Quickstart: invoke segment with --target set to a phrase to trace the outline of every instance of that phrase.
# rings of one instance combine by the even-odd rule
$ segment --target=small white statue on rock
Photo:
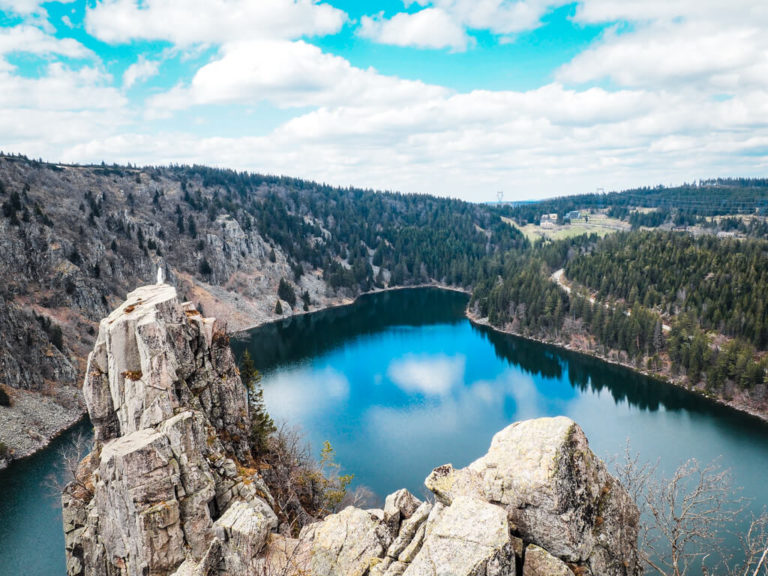
[[[165,270],[164,265],[161,261],[158,265],[157,272],[157,285],[161,285],[165,283]]]

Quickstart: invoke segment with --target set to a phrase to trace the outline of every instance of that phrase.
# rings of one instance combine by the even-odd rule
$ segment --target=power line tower
[[[497,192],[497,196],[498,204],[501,205],[503,200],[504,194],[504,192],[500,190],[500,191]]]

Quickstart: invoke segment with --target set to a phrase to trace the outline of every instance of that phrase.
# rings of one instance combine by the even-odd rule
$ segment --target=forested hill
[[[36,406],[51,400],[49,415],[80,413],[72,391],[85,370],[85,357],[95,338],[98,321],[136,285],[153,282],[159,265],[184,297],[236,330],[291,314],[348,302],[362,292],[389,287],[435,283],[473,290],[474,314],[505,330],[574,347],[726,396],[741,392],[753,399],[765,394],[766,352],[766,249],[764,243],[638,231],[605,239],[583,236],[557,241],[529,241],[502,217],[513,209],[426,196],[337,188],[306,181],[195,166],[149,167],[56,165],[0,155],[0,344],[0,402],[23,407],[23,396],[38,393],[27,414],[3,420],[10,412],[0,405],[0,444],[20,434],[8,423],[46,425],[54,416],[39,417]],[[689,189],[633,191],[624,194],[566,199],[519,207],[517,217],[603,202],[606,197],[619,199],[606,210],[628,210],[629,219],[662,213],[636,210],[640,201],[679,216],[686,205],[699,219],[722,210],[737,216],[741,210],[759,215],[768,185],[763,180],[705,182]],[[561,267],[573,290],[569,293],[550,276]],[[765,225],[764,218],[749,216],[750,231]],[[681,204],[670,208],[674,192]]]
[[[525,203],[504,208],[505,215],[520,223],[539,223],[544,214],[557,213],[561,221],[570,212],[578,210],[605,210],[611,216],[625,220],[636,226],[656,227],[668,222],[678,226],[705,223],[714,217],[744,215],[768,215],[768,179],[719,178],[673,187],[658,186],[651,188],[632,189],[620,192],[600,193],[566,196],[533,203]]]
[[[83,356],[92,345],[97,323],[135,285],[154,281],[156,267],[161,264],[183,295],[204,307],[206,313],[228,321],[231,330],[241,328],[284,314],[321,308],[375,288],[431,282],[470,287],[487,257],[520,249],[527,244],[522,235],[502,222],[491,208],[450,199],[337,188],[299,180],[193,166],[147,168],[51,165],[22,157],[0,157],[0,270],[4,279],[0,286],[0,384],[37,390],[53,390],[63,381],[76,382],[83,369]]]
[[[551,341],[642,369],[764,414],[768,408],[768,241],[752,239],[721,239],[710,235],[697,238],[682,232],[638,231],[599,238],[584,236],[542,244],[516,259],[508,259],[502,281],[480,281],[472,299],[478,315],[487,318],[493,325],[521,335]]]

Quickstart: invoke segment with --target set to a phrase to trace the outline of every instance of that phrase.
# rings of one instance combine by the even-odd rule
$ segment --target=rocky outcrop
[[[450,464],[435,469],[424,482],[436,497],[436,503],[420,502],[402,490],[387,498],[384,510],[346,510],[304,530],[290,547],[293,553],[281,567],[286,574],[398,576],[558,576],[562,575],[627,576],[640,574],[637,553],[638,510],[622,486],[606,470],[604,465],[591,451],[582,429],[568,418],[560,417],[518,422],[497,433],[487,454],[463,469],[455,470]],[[354,529],[350,527],[350,518],[360,518]],[[268,548],[286,544],[272,542]],[[344,559],[353,555],[354,564]]]
[[[640,573],[637,556],[638,510],[627,493],[592,452],[581,428],[569,418],[542,418],[513,424],[495,435],[488,453],[465,468],[456,470],[449,464],[436,468],[424,482],[436,500],[423,502],[404,489],[387,496],[383,509],[347,508],[303,529],[296,539],[277,533],[278,522],[271,495],[252,465],[247,436],[249,423],[247,399],[223,331],[188,305],[179,304],[173,287],[161,285],[139,289],[101,323],[98,339],[90,357],[84,390],[95,429],[96,446],[63,496],[68,576],[234,576],[263,574],[333,576],[583,576],[633,576]]]
[[[101,322],[98,339],[89,359],[84,392],[95,431],[95,451],[81,464],[77,481],[69,485],[62,498],[69,575],[120,575],[133,576],[208,573],[250,574],[269,534],[278,526],[268,490],[250,464],[248,401],[224,332],[213,320],[204,318],[190,305],[178,304],[175,290],[167,284],[142,288],[130,294],[126,302]]]
[[[514,531],[527,542],[532,542],[570,563],[588,566],[593,574],[624,574],[627,567],[635,564],[638,512],[629,495],[607,471],[604,464],[590,451],[586,437],[580,427],[568,418],[558,417],[515,423],[496,435],[487,454],[463,470],[454,470],[449,465],[436,469],[426,480],[427,487],[434,492],[439,501],[449,504],[458,496],[472,495],[505,507]]]

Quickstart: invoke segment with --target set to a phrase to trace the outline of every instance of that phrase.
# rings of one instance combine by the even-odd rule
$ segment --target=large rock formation
[[[268,490],[254,470],[247,467],[251,460],[248,439],[249,416],[246,392],[240,380],[225,332],[211,319],[204,319],[190,304],[179,305],[174,288],[166,285],[143,287],[130,294],[126,302],[101,322],[98,339],[89,359],[84,392],[95,431],[95,451],[82,463],[77,478],[62,495],[69,575],[168,575],[180,570],[185,574],[209,565],[233,575],[253,573],[254,561],[277,522]]]
[[[296,540],[276,533],[278,523],[270,493],[250,463],[247,399],[223,332],[188,305],[178,304],[173,288],[161,285],[137,290],[101,324],[98,340],[90,357],[84,392],[95,428],[96,446],[63,496],[69,576],[218,576],[222,575],[411,576],[557,576],[561,575],[632,576],[639,573],[636,548],[638,512],[627,493],[590,449],[580,426],[566,418],[546,418],[513,424],[496,435],[487,454],[462,470],[445,465],[434,470],[425,481],[436,501],[423,503],[403,489],[387,497],[384,508],[364,510],[350,507],[304,528]]]

